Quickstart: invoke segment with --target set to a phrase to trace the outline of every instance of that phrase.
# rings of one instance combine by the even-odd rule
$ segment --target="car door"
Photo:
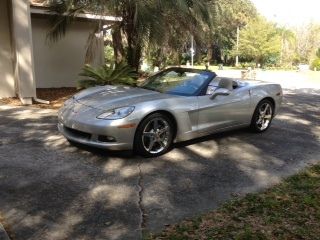
[[[249,91],[243,88],[239,88],[231,91],[229,95],[225,96],[220,95],[213,99],[210,98],[211,95],[198,96],[198,130],[202,132],[209,132],[224,128],[232,127],[234,126],[248,124],[250,121],[251,116],[248,115],[250,104],[250,96]]]

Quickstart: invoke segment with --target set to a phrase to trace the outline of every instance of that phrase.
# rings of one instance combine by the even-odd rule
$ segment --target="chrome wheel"
[[[146,151],[152,154],[156,154],[161,152],[165,149],[166,149],[170,141],[170,126],[168,122],[164,119],[159,117],[151,120],[146,124],[143,130],[142,135],[142,140],[143,146],[145,150]]]
[[[273,108],[270,104],[269,102],[266,102],[260,105],[258,115],[256,122],[256,127],[261,131],[263,131],[268,128],[272,120],[273,112]]]

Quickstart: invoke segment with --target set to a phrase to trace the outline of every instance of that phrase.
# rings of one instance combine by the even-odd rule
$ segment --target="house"
[[[76,86],[78,75],[85,62],[86,48],[89,34],[93,32],[97,20],[103,20],[106,25],[120,20],[114,17],[91,15],[93,14],[80,14],[67,31],[66,36],[59,41],[55,43],[47,41],[48,23],[48,18],[51,13],[47,11],[46,0],[0,0],[0,97],[19,97],[23,104],[31,104],[33,100],[37,100],[36,91],[37,88],[47,88],[70,87]],[[101,38],[102,44],[98,45],[96,50],[103,55],[103,38]]]

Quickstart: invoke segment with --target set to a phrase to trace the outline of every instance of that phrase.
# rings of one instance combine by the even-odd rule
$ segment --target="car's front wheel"
[[[272,102],[270,100],[266,99],[264,100],[262,100],[257,106],[253,115],[251,125],[251,129],[256,132],[263,132],[267,130],[270,126],[274,115],[274,106]]]
[[[139,125],[136,132],[134,146],[134,150],[139,154],[146,157],[155,157],[163,154],[170,150],[173,141],[174,131],[174,127],[171,119],[165,115],[160,113],[154,113],[145,118]]]

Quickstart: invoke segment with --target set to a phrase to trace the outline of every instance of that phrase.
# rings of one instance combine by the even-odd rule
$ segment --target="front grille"
[[[75,136],[76,137],[82,138],[84,139],[88,139],[88,141],[91,137],[91,134],[84,132],[74,129],[68,127],[64,127],[66,131]]]

